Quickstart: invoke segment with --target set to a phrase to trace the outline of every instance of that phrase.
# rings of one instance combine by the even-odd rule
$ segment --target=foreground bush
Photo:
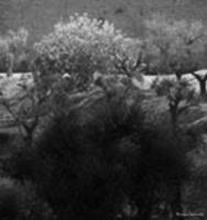
[[[35,191],[35,188],[29,183],[24,183],[23,185],[14,180],[10,178],[0,178],[0,218],[3,219],[20,220],[24,219],[29,220],[44,220],[49,219],[51,220],[56,218],[53,215],[52,211],[47,204],[47,203],[40,199],[37,195]]]
[[[89,103],[69,111],[67,116],[61,117],[52,122],[48,128],[41,137],[33,151],[27,151],[26,155],[32,155],[33,160],[25,160],[25,156],[19,161],[15,160],[19,165],[21,161],[26,161],[22,167],[29,168],[28,164],[31,164],[30,172],[25,173],[26,177],[32,179],[37,185],[39,189],[39,193],[46,199],[60,219],[114,219],[117,213],[119,213],[127,191],[129,179],[127,172],[130,161],[129,156],[134,154],[139,147],[136,143],[136,134],[141,126],[141,118],[138,104],[136,108],[136,102],[132,103],[134,107],[125,99],[118,96],[106,97],[102,91],[89,99]],[[21,175],[25,169],[20,171]],[[15,165],[14,170],[19,166]],[[137,121],[140,117],[140,123]],[[119,105],[119,109],[115,108]]]
[[[172,216],[176,219],[176,212],[183,212],[182,201],[182,187],[184,182],[188,180],[189,174],[190,163],[185,154],[192,144],[192,139],[188,137],[184,132],[177,136],[175,136],[172,130],[165,125],[154,127],[150,127],[144,130],[141,136],[140,143],[141,141],[141,151],[139,159],[137,161],[136,175],[134,175],[134,191],[132,191],[132,196],[138,208],[138,213],[139,219],[151,219],[151,215],[157,215],[161,218],[168,219]]]
[[[15,177],[32,180],[37,186],[39,193],[50,205],[59,219],[116,219],[116,215],[129,217],[133,216],[139,219],[149,219],[154,214],[161,216],[174,214],[178,211],[182,211],[181,194],[182,183],[188,175],[188,168],[185,153],[190,142],[183,133],[179,136],[175,136],[170,128],[145,126],[143,114],[140,109],[141,103],[139,91],[133,89],[127,90],[122,94],[113,86],[109,92],[99,90],[92,95],[85,96],[77,102],[74,102],[72,106],[68,106],[68,113],[57,117],[53,120],[32,149],[27,149],[22,156],[13,159],[13,167],[12,171],[16,171]],[[159,204],[164,204],[164,210],[159,210]],[[132,211],[126,211],[126,207],[134,207]]]
[[[2,179],[1,177],[0,186],[0,217],[3,218],[14,219],[18,217],[20,215],[21,211],[21,205],[22,203],[20,194],[19,190],[15,186],[14,182],[9,179]]]

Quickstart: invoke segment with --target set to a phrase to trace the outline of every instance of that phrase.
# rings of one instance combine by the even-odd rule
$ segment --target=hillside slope
[[[207,1],[203,0],[5,0],[0,0],[0,32],[3,33],[9,29],[15,29],[20,26],[25,26],[30,32],[31,40],[34,41],[39,40],[42,35],[47,33],[52,29],[54,24],[58,22],[61,18],[65,19],[76,12],[81,13],[88,12],[90,16],[109,19],[110,21],[114,22],[117,27],[122,29],[132,36],[137,35],[141,36],[143,31],[143,20],[148,17],[153,13],[164,13],[178,18],[193,19],[200,19],[205,22],[207,21],[206,17],[207,5]]]

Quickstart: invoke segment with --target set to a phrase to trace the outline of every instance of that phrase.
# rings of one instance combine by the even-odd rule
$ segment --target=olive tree
[[[179,124],[178,124],[180,116],[184,113],[189,110],[189,108],[196,105],[197,104],[195,91],[192,87],[188,80],[184,79],[182,79],[178,81],[175,79],[167,79],[167,78],[157,82],[156,81],[154,87],[156,92],[158,96],[164,96],[167,98],[168,108],[170,115],[172,127],[175,132],[177,132],[178,127],[179,129]]]
[[[22,28],[21,28],[16,31],[9,30],[5,36],[0,37],[0,49],[1,67],[2,71],[6,71],[8,75],[11,75],[14,70],[14,69],[18,69],[21,64],[21,59],[24,58],[25,60],[26,56],[25,51],[26,49],[28,37],[28,32],[26,29]]]
[[[206,34],[206,30],[204,26],[200,21],[196,21],[188,22],[184,20],[174,20],[165,16],[159,16],[155,15],[152,19],[146,20],[145,24],[146,28],[146,35],[147,39],[145,42],[146,50],[146,54],[145,59],[148,64],[149,70],[153,71],[160,74],[175,74],[178,79],[180,79],[184,73],[193,73],[198,70],[205,67],[204,57],[205,57]],[[200,87],[202,79],[195,77],[199,81]],[[205,92],[201,87],[201,93],[205,93]]]
[[[0,105],[3,106],[4,110],[10,115],[11,119],[18,128],[19,129],[19,133],[26,146],[27,147],[31,147],[33,143],[35,136],[38,132],[42,126],[42,121],[45,121],[45,115],[50,116],[51,111],[50,104],[50,98],[52,94],[52,90],[48,91],[43,88],[41,84],[36,81],[34,81],[32,75],[27,75],[16,82],[17,86],[15,93],[14,95],[8,94],[3,89],[2,94]],[[16,79],[12,79],[13,81]]]

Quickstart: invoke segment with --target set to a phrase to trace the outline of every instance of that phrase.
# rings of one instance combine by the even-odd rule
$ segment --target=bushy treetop
[[[134,57],[141,45],[140,41],[128,38],[126,36],[122,31],[115,28],[113,24],[106,20],[92,19],[86,14],[81,15],[75,14],[75,16],[71,16],[68,23],[60,22],[54,27],[54,31],[42,39],[39,43],[35,44],[35,48],[37,52],[37,57],[36,64],[37,62],[41,73],[52,75],[50,74],[53,73],[63,74],[66,72],[70,74],[74,80],[74,84],[87,84],[87,82],[95,71],[99,71],[105,74],[115,73],[119,73],[118,67],[114,65],[117,60]]]

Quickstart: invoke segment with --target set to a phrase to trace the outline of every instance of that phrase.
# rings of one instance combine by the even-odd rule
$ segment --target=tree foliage
[[[150,19],[145,21],[146,31],[146,56],[145,58],[150,70],[162,74],[175,74],[179,78],[182,74],[187,73],[201,69],[204,65],[204,61],[206,38],[206,30],[204,26],[200,21],[196,21],[188,22],[184,20],[174,20],[165,16],[155,15]]]
[[[21,28],[17,31],[8,31],[6,35],[2,37],[0,37],[0,61],[1,59],[0,65],[1,71],[6,72],[10,74],[15,70],[16,70],[20,69],[23,62],[26,62],[26,52],[25,54],[28,37],[28,32],[25,28]]]
[[[68,107],[67,114],[63,114],[53,118],[47,129],[40,135],[33,149],[28,150],[17,159],[12,160],[16,178],[21,177],[32,180],[38,187],[40,193],[54,210],[58,217],[62,219],[72,218],[77,219],[116,219],[117,215],[129,218],[133,216],[139,219],[146,219],[156,213],[157,206],[163,202],[169,205],[174,204],[173,213],[177,211],[180,204],[176,199],[181,185],[187,174],[186,158],[183,153],[188,143],[183,136],[176,137],[170,130],[155,128],[153,126],[145,127],[144,115],[141,109],[142,96],[140,98],[140,91],[135,88],[120,90],[119,84],[113,85],[107,90],[103,87],[78,97]],[[127,212],[125,207],[130,207],[131,211]]]
[[[93,73],[96,71],[106,74],[122,73],[123,71],[134,72],[140,66],[135,64],[140,56],[141,44],[139,40],[127,38],[126,35],[114,27],[114,25],[105,20],[91,19],[86,13],[81,16],[77,15],[70,17],[68,23],[61,22],[56,25],[53,32],[43,38],[39,43],[35,44],[35,48],[37,52],[36,64],[43,76],[42,77],[48,76],[53,77],[66,73],[70,74],[71,78],[71,82],[70,86],[76,88],[85,89],[91,81]],[[127,67],[123,69],[121,73],[121,67]],[[119,66],[122,62],[123,66]]]
[[[16,90],[16,94],[11,95],[6,93],[2,92],[2,96],[0,104],[11,118],[10,120],[13,121],[14,125],[18,127],[19,134],[27,147],[31,147],[33,143],[36,133],[40,132],[40,125],[45,118],[45,115],[50,116],[52,109],[50,106],[50,99],[52,95],[52,88],[49,92],[41,86],[43,85],[38,82],[34,80],[33,76],[30,74],[25,75],[21,77],[21,79],[16,80],[18,81]]]

